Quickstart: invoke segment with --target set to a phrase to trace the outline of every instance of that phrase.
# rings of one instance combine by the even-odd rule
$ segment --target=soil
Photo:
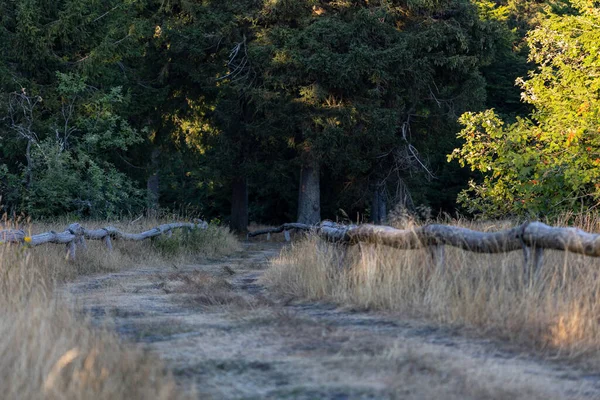
[[[183,388],[195,391],[199,398],[218,399],[498,399],[600,399],[600,377],[568,365],[537,358],[490,340],[468,337],[458,331],[387,314],[340,308],[333,305],[298,302],[273,296],[258,282],[271,257],[278,256],[282,245],[273,243],[246,243],[243,251],[233,256],[196,265],[136,268],[120,272],[82,278],[64,288],[77,308],[95,324],[113,329],[133,345],[143,346],[162,357]]]

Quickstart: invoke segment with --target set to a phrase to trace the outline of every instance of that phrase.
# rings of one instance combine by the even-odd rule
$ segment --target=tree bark
[[[374,225],[375,224],[380,224],[381,220],[379,213],[379,192],[376,187],[375,189],[374,187],[373,194],[371,204],[371,219]]]
[[[232,185],[232,197],[231,220],[230,227],[233,231],[243,233],[248,232],[248,195],[247,182],[246,178],[241,177],[239,178],[235,178]]]
[[[371,208],[372,220],[374,224],[385,224],[387,217],[387,203],[384,189],[382,185],[378,185],[374,188]]]
[[[30,189],[31,187],[32,182],[33,178],[33,163],[31,153],[31,147],[32,141],[28,139],[26,150],[26,160],[27,164],[26,169],[26,189]]]
[[[313,225],[313,224],[317,224],[321,221],[320,202],[320,169],[317,163],[308,166],[304,165],[301,171],[298,206],[298,223]]]
[[[147,206],[149,215],[156,215],[158,211],[159,207],[159,194],[160,184],[158,172],[159,168],[158,162],[160,154],[160,149],[154,149],[151,154],[151,161],[152,175],[148,178],[147,183]]]
[[[319,226],[296,224],[285,224],[280,227],[262,230],[249,234],[250,237],[293,229],[312,232],[329,242],[345,245],[355,245],[361,243],[377,244],[405,250],[429,247],[437,260],[443,260],[443,246],[450,246],[477,253],[504,253],[523,250],[526,264],[530,262],[539,270],[543,262],[543,250],[555,250],[595,257],[600,257],[600,234],[586,232],[576,228],[552,227],[540,222],[530,222],[505,230],[493,232],[480,232],[461,227],[433,224],[403,230],[390,227],[366,224],[362,225],[343,225],[324,220]],[[9,236],[16,231],[6,231]],[[533,250],[533,260],[529,259]]]

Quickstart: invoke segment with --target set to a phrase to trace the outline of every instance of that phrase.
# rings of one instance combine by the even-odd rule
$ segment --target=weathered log
[[[26,243],[31,246],[37,246],[48,243],[55,244],[62,244],[66,245],[67,251],[67,258],[74,259],[75,257],[77,246],[86,247],[85,239],[92,240],[103,240],[108,249],[112,251],[112,239],[119,240],[140,241],[159,236],[165,233],[171,232],[176,229],[207,229],[208,225],[205,221],[195,220],[194,223],[177,223],[165,224],[139,234],[133,234],[122,232],[116,228],[110,227],[94,230],[86,230],[79,224],[71,224],[66,231],[59,233],[52,231],[31,236],[27,236],[25,232],[21,230],[4,230],[0,231],[0,242],[7,243],[21,244]]]
[[[270,234],[276,233],[280,233],[293,230],[308,231],[314,230],[318,227],[316,226],[298,223],[288,223],[282,225],[278,227],[262,229],[257,231],[248,233],[247,237],[254,237],[262,235],[269,235],[268,237],[270,240]]]
[[[73,241],[72,241],[66,245],[66,256],[67,260],[72,261],[74,261],[76,257],[76,253],[77,245],[74,239]]]
[[[112,252],[113,250],[112,242],[110,237],[111,236],[107,235],[103,238],[103,241],[105,245],[109,252]]]
[[[25,232],[21,230],[2,230],[4,231],[0,231],[0,242],[3,243],[24,243],[24,240],[26,236]]]
[[[391,227],[366,224],[358,226],[354,225],[343,225],[328,221],[324,221],[318,227],[300,224],[285,224],[276,228],[265,229],[249,233],[249,237],[270,233],[281,232],[295,228],[313,232],[323,239],[330,242],[351,245],[362,243],[378,244],[401,249],[415,249],[433,246],[450,246],[477,253],[502,253],[516,251],[526,248],[534,249],[533,263],[536,268],[540,267],[543,257],[542,249],[560,250],[595,257],[600,257],[600,234],[588,233],[576,228],[552,227],[539,222],[526,223],[513,228],[495,232],[480,232],[461,227],[433,224],[406,230],[396,229]]]
[[[348,233],[358,228],[357,226],[353,225],[345,225],[337,224],[333,222],[329,221],[322,222],[317,230],[317,234],[322,238],[330,242],[334,243],[338,243],[351,244],[351,239]]]
[[[600,257],[600,234],[592,234],[576,228],[562,228],[552,227],[542,223],[534,222],[527,225],[523,233],[523,240],[528,246],[538,248],[560,250],[595,257]]]
[[[36,235],[30,236],[29,246],[37,246],[42,245],[47,243],[58,244],[68,244],[76,239],[76,235],[72,234],[68,230],[61,233],[59,233],[52,231]]]

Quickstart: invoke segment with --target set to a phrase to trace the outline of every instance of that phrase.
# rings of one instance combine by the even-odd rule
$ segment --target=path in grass
[[[245,245],[243,252],[225,259],[181,267],[143,268],[84,278],[66,287],[66,291],[83,313],[90,316],[94,323],[108,325],[125,339],[146,347],[164,359],[183,386],[196,388],[200,398],[227,399],[488,399],[548,399],[553,398],[600,399],[600,376],[500,349],[493,341],[467,339],[450,331],[381,314],[339,309],[330,305],[298,303],[275,298],[256,282],[272,257],[276,257],[282,247],[277,244],[253,243]]]

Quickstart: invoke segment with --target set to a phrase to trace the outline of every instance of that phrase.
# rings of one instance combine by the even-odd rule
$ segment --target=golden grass
[[[389,310],[414,317],[423,317],[441,324],[467,327],[480,333],[532,348],[542,353],[571,360],[581,360],[600,368],[600,260],[556,251],[546,251],[544,264],[537,278],[528,281],[524,278],[522,253],[518,252],[502,255],[482,255],[447,247],[444,265],[435,265],[425,250],[400,250],[371,246],[352,247],[345,255],[341,249],[310,237],[293,245],[275,259],[263,278],[266,284],[283,295],[312,300],[325,300],[367,309]],[[509,222],[479,222],[453,221],[478,230],[496,230],[510,226]],[[579,220],[589,229],[599,225],[589,218]]]
[[[0,397],[19,399],[186,399],[194,397],[178,388],[174,379],[161,362],[152,355],[134,346],[123,344],[117,336],[106,330],[92,327],[89,321],[82,321],[65,301],[57,295],[57,285],[81,275],[121,269],[129,266],[167,263],[168,267],[177,262],[190,262],[199,257],[211,257],[230,253],[239,249],[239,244],[227,229],[212,226],[208,231],[196,234],[192,239],[201,239],[201,243],[191,241],[179,234],[169,239],[141,242],[114,242],[114,252],[109,253],[100,242],[88,241],[88,251],[79,251],[75,262],[65,261],[65,247],[60,245],[47,245],[29,249],[17,246],[0,245],[0,344]],[[69,223],[65,221],[58,224],[31,225],[24,228],[33,234],[50,230],[62,231]],[[138,232],[157,225],[156,221],[144,221],[134,226],[114,224],[131,232]],[[108,225],[94,222],[84,224],[90,228]]]

